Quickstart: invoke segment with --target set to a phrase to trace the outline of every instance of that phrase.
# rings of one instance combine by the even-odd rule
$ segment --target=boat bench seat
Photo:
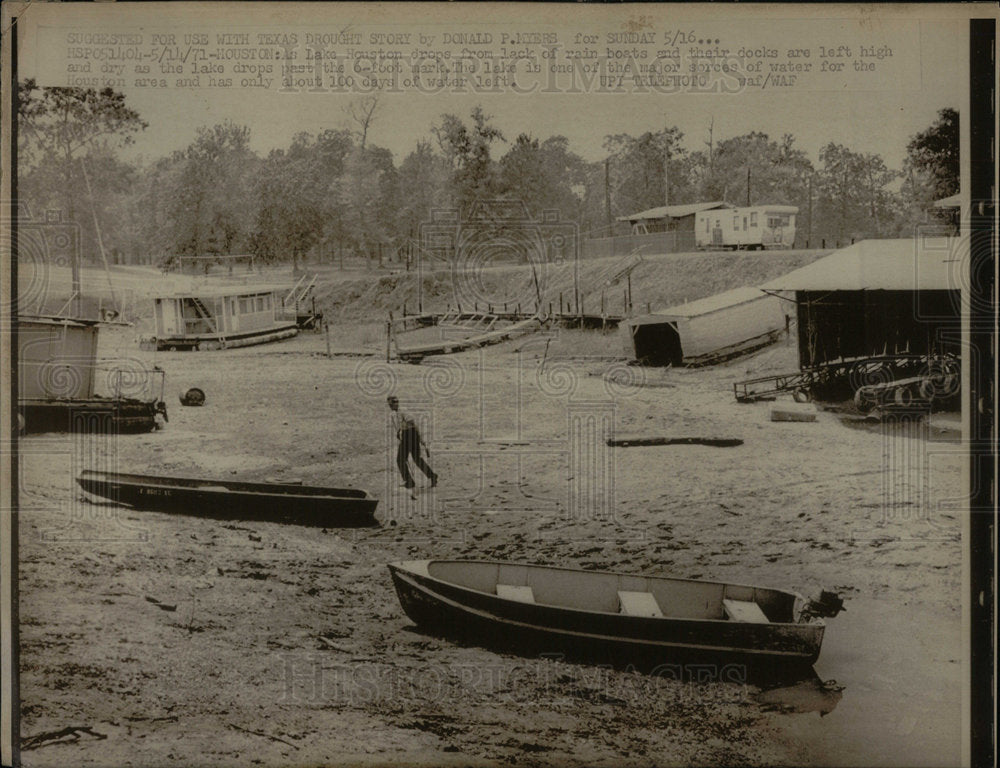
[[[496,596],[506,599],[527,603],[535,603],[533,591],[530,586],[520,586],[496,584]]]
[[[620,612],[629,616],[663,617],[663,614],[654,595],[650,592],[618,591],[618,595],[620,603]]]
[[[769,623],[769,621],[761,609],[755,602],[727,599],[723,599],[724,613],[729,620],[740,622],[755,623]]]

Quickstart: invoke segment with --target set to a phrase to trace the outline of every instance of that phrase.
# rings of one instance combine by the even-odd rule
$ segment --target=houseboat
[[[694,366],[713,364],[749,353],[775,342],[787,328],[787,321],[778,298],[753,287],[742,287],[687,303],[655,311],[646,315],[630,318],[623,325],[628,351],[640,362],[651,365]]]
[[[799,209],[795,206],[783,205],[759,205],[739,208],[704,210],[695,213],[695,225],[696,247],[701,250],[743,249],[752,250],[779,248],[791,248],[795,240],[795,219]]]
[[[147,369],[134,361],[122,360],[101,360],[97,357],[99,329],[103,321],[39,315],[19,317],[17,321],[18,355],[18,412],[19,428],[22,433],[47,432],[148,432],[160,426],[159,417],[167,418],[163,397],[164,372],[157,368]]]
[[[299,333],[295,309],[286,312],[283,299],[289,290],[288,286],[244,285],[204,287],[159,297],[154,299],[155,336],[144,340],[142,346],[159,350],[209,350],[254,345],[290,337]]]

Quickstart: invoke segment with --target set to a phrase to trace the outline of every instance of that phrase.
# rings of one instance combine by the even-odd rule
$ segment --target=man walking
[[[420,446],[424,444],[414,420],[399,409],[399,402],[397,396],[389,396],[387,400],[388,406],[393,412],[392,418],[398,440],[397,465],[402,476],[405,488],[414,488],[415,484],[408,463],[408,458],[412,455],[415,464],[430,480],[431,488],[437,485],[438,476],[421,457]]]

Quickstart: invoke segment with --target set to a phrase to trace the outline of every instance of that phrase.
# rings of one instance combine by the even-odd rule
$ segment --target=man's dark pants
[[[399,437],[399,444],[397,454],[397,465],[406,485],[411,486],[415,484],[408,463],[408,458],[412,456],[415,464],[427,477],[433,479],[435,474],[428,464],[421,458],[419,431],[415,428],[403,429]]]

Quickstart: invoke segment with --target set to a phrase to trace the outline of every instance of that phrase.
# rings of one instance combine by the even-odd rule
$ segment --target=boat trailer
[[[790,393],[797,402],[806,402],[815,398],[832,399],[852,399],[858,410],[866,413],[875,409],[920,407],[955,397],[961,390],[959,359],[952,355],[884,355],[841,361],[802,369],[797,372],[748,379],[733,383],[735,399],[743,404],[772,398],[783,393]]]

